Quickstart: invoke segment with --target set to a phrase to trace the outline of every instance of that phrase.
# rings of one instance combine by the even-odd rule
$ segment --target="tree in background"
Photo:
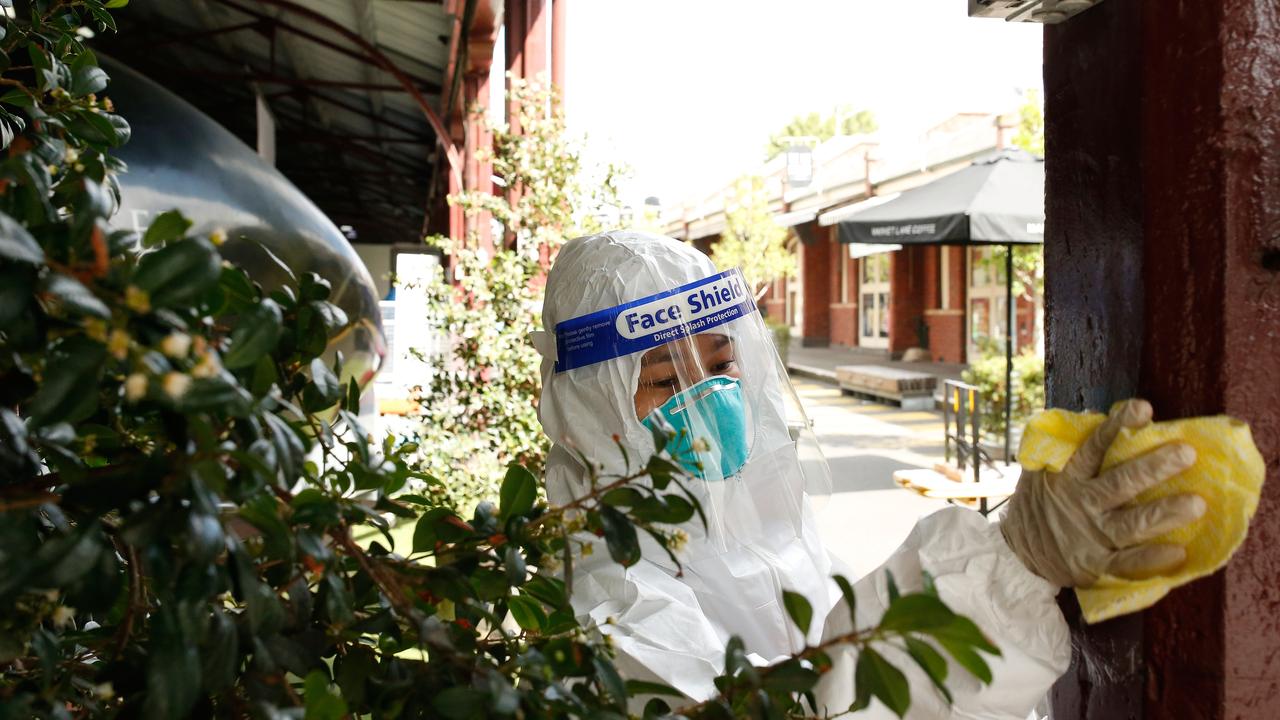
[[[869,110],[854,111],[850,106],[841,106],[826,115],[816,111],[796,116],[778,132],[770,136],[766,151],[766,161],[786,150],[793,142],[788,138],[810,137],[820,143],[837,135],[852,135],[870,133],[878,130],[878,123],[873,112]]]
[[[739,268],[758,299],[772,281],[794,275],[797,269],[795,256],[785,246],[790,231],[778,224],[770,207],[764,179],[758,176],[743,176],[734,182],[731,196],[727,199],[725,212],[726,223],[720,238],[712,247],[711,259],[719,269]]]
[[[442,249],[449,259],[453,282],[443,278],[429,289],[428,320],[443,340],[443,351],[431,357],[433,376],[416,397],[417,408],[410,433],[418,440],[420,469],[434,475],[453,474],[449,485],[432,488],[447,495],[464,508],[494,494],[506,468],[514,461],[539,474],[549,447],[537,417],[541,357],[529,340],[529,333],[539,329],[545,265],[564,242],[573,237],[599,231],[604,210],[617,206],[617,167],[586,168],[583,163],[581,143],[567,133],[557,92],[547,84],[512,78],[509,104],[518,114],[520,133],[503,124],[493,128],[492,172],[517,193],[505,195],[466,191],[449,198],[471,215],[486,211],[515,237],[515,247],[499,247],[492,251],[439,236],[426,241]]]
[[[1039,90],[1031,89],[1024,92],[1024,102],[1019,111],[1019,122],[1018,131],[1011,140],[1014,145],[1040,157],[1044,157],[1045,152],[1043,106],[1043,101]]]

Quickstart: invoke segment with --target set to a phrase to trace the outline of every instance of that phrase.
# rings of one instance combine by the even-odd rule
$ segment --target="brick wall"
[[[891,289],[889,315],[889,349],[891,353],[900,353],[909,348],[920,346],[919,326],[924,317],[929,284],[936,285],[936,265],[927,261],[930,255],[936,256],[936,248],[916,246],[891,253],[890,267]],[[934,278],[927,277],[929,267],[935,267]]]
[[[856,347],[858,340],[858,308],[856,304],[840,303],[830,305],[830,341],[832,345],[847,347]]]
[[[929,329],[929,351],[934,362],[965,363],[966,344],[964,311],[958,308],[950,309],[930,309],[925,311],[925,319]]]
[[[800,256],[799,262],[804,296],[802,325],[802,344],[806,346],[827,346],[830,342],[830,327],[831,263],[833,255],[832,227],[816,227],[812,229],[812,241],[798,244]],[[802,233],[802,238],[810,234]]]

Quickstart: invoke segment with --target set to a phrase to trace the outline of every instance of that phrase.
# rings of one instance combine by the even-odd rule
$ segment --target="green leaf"
[[[104,5],[105,8],[110,9],[115,9],[122,8],[128,5],[130,0],[108,0]]]
[[[238,315],[246,311],[254,305],[258,298],[258,293],[250,279],[244,271],[235,267],[223,267],[220,275],[219,286],[223,293],[223,303],[222,312]]]
[[[160,609],[152,619],[151,625],[152,633],[147,657],[145,709],[144,716],[152,718],[186,718],[202,687],[201,664],[194,638],[189,637],[176,609]]]
[[[109,78],[106,72],[98,67],[96,58],[91,51],[86,50],[75,59],[71,66],[72,77],[69,90],[74,97],[82,97],[103,91],[109,83]]]
[[[165,246],[158,250],[144,255],[139,263],[133,279],[135,285],[149,293],[152,307],[181,307],[190,305],[201,299],[214,284],[218,282],[221,272],[221,258],[215,247],[204,238],[189,238]]]
[[[41,384],[30,404],[25,408],[32,428],[58,422],[78,423],[88,418],[97,407],[99,386],[107,356],[106,347],[83,336],[73,336],[60,342],[51,350]]]
[[[200,649],[202,668],[203,687],[207,692],[216,693],[229,686],[234,682],[240,659],[237,630],[234,623],[228,615],[220,609],[215,608],[209,626],[205,642]]]
[[[345,326],[348,320],[344,312],[335,305],[324,301],[311,301],[299,306],[295,334],[295,340],[298,352],[306,360],[319,356],[327,349],[329,337]]]
[[[858,621],[856,613],[857,607],[857,598],[855,590],[848,580],[842,575],[836,574],[834,578],[847,604],[850,616],[850,627],[856,630]]]
[[[43,249],[26,228],[4,212],[0,212],[0,257],[33,264],[43,264],[45,257]]]
[[[14,89],[0,96],[0,104],[8,104],[15,107],[28,108],[34,106],[34,100],[28,92],[22,89]],[[4,30],[0,28],[0,35]]]
[[[891,604],[900,597],[900,592],[893,575],[891,571],[887,569],[884,571],[886,581],[888,597]]]
[[[67,311],[74,314],[87,315],[103,319],[110,319],[111,313],[107,306],[88,288],[75,278],[58,272],[50,272],[44,277],[41,288],[43,292],[56,298]]]
[[[343,697],[353,705],[359,707],[365,702],[368,680],[376,676],[377,662],[372,649],[354,643],[345,654],[339,654],[335,659],[335,680],[342,692]]]
[[[62,587],[83,577],[97,562],[105,548],[97,532],[92,528],[87,528],[74,534],[57,537],[43,544],[34,559],[36,567],[43,568],[41,579],[41,587]]]
[[[944,628],[952,623],[956,616],[938,597],[922,594],[912,594],[899,597],[892,601],[882,618],[879,627],[884,630],[894,632],[928,632],[937,628]]]
[[[945,638],[952,641],[975,647],[988,653],[999,656],[1001,654],[999,650],[969,618],[953,614],[951,621],[943,625],[923,630],[937,639],[941,640]]]
[[[644,695],[654,695],[674,697],[684,697],[681,692],[667,685],[655,682],[636,680],[628,680],[625,682],[626,690],[629,696]]]
[[[593,660],[596,678],[601,688],[608,696],[613,705],[620,708],[625,708],[627,697],[626,687],[621,677],[611,662],[597,655]]]
[[[553,608],[562,608],[568,605],[566,587],[563,580],[543,575],[535,575],[521,587],[522,594],[530,596]]]
[[[318,301],[328,300],[331,294],[331,285],[326,279],[313,272],[307,272],[301,277],[299,288],[299,298],[303,301],[320,300]]]
[[[767,669],[763,682],[763,687],[771,692],[790,693],[804,693],[812,689],[819,679],[819,674],[812,669],[805,666],[798,660],[792,659]]]
[[[304,683],[305,714],[303,720],[340,720],[347,716],[348,711],[345,700],[329,691],[329,679],[322,670],[313,670],[306,677]]]
[[[798,593],[784,590],[783,595],[784,606],[792,620],[804,635],[808,634],[813,615],[813,608],[807,599]]]
[[[283,328],[283,319],[281,310],[273,300],[267,298],[262,300],[250,310],[239,318],[231,332],[229,340],[229,349],[222,358],[223,365],[230,369],[237,369],[253,365],[275,348]]]
[[[170,210],[159,215],[153,220],[143,235],[142,242],[143,246],[149,248],[155,247],[183,237],[192,225],[192,221],[188,219],[177,210]]]
[[[532,598],[522,595],[511,596],[508,602],[508,607],[513,618],[521,628],[530,631],[541,631],[546,623],[547,617],[540,603]]]
[[[462,521],[451,508],[444,507],[436,507],[425,511],[416,524],[413,539],[413,552],[428,552],[434,550],[437,541],[449,542],[465,536],[467,532],[459,527]]]
[[[899,717],[904,717],[910,703],[910,694],[906,676],[872,648],[866,647],[859,654],[855,672],[855,682],[857,697],[864,698],[866,693],[877,698]]]
[[[950,638],[935,636],[940,645],[963,667],[984,683],[989,684],[992,680],[991,670],[983,658],[967,643]]]
[[[432,707],[441,715],[452,720],[470,720],[484,717],[487,704],[485,693],[469,687],[451,687],[437,694],[432,701]]]
[[[186,392],[174,404],[184,412],[221,411],[233,417],[244,417],[248,414],[253,401],[252,396],[238,384],[233,376],[224,372],[213,377],[205,378],[195,378]]]
[[[952,696],[945,683],[948,672],[948,667],[944,657],[930,645],[921,640],[908,636],[903,638],[909,654],[926,674],[937,689],[945,698],[950,705],[953,701]]]
[[[626,567],[633,565],[641,558],[641,551],[636,530],[630,519],[621,512],[610,506],[602,506],[599,511],[605,539],[611,556],[614,561]]]
[[[512,464],[508,469],[500,490],[499,518],[504,520],[517,515],[522,515],[529,512],[535,504],[537,495],[537,480],[529,470],[518,464]]]
[[[32,300],[36,283],[36,268],[25,264],[0,263],[0,330],[7,330],[12,323],[24,317]]]
[[[319,412],[335,405],[340,400],[342,387],[338,379],[319,357],[310,362],[311,381],[303,388],[302,406],[305,411],[313,413]]]

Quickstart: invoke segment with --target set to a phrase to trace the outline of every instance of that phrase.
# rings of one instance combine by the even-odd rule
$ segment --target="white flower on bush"
[[[178,372],[171,372],[164,375],[162,379],[162,389],[165,394],[174,401],[179,400],[186,394],[190,387],[192,382],[192,376]]]
[[[147,376],[142,373],[132,373],[126,379],[124,385],[126,400],[131,403],[135,403],[141,400],[146,394],[149,382]]]
[[[161,342],[160,347],[161,351],[167,356],[171,358],[178,359],[186,357],[191,346],[192,341],[191,336],[185,333],[175,331],[166,336]]]
[[[212,378],[219,374],[222,368],[220,361],[216,353],[207,351],[200,355],[200,359],[191,371],[191,375],[197,378]]]

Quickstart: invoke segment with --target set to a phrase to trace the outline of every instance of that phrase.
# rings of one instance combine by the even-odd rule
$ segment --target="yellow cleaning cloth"
[[[1190,525],[1160,537],[1157,541],[1184,545],[1188,561],[1175,574],[1137,581],[1104,575],[1089,589],[1075,589],[1086,621],[1092,623],[1148,608],[1174,588],[1211,573],[1224,566],[1245,538],[1249,522],[1256,510],[1265,473],[1265,463],[1253,441],[1247,424],[1224,415],[1153,423],[1139,430],[1123,429],[1103,460],[1102,471],[1140,456],[1168,442],[1181,441],[1193,446],[1198,456],[1194,466],[1136,497],[1138,503],[1180,493],[1192,492],[1201,496],[1207,503],[1206,515]],[[1017,455],[1024,469],[1061,471],[1073,453],[1105,418],[1103,414],[1050,410],[1036,415],[1027,425]]]

